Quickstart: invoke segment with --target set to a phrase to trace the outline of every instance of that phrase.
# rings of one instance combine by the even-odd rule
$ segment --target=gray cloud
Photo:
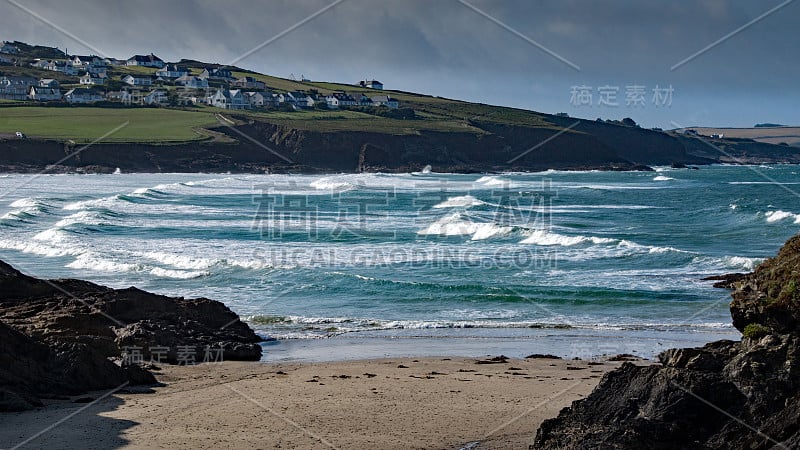
[[[505,104],[549,112],[566,111],[578,116],[633,117],[648,125],[669,126],[670,120],[690,124],[697,119],[713,125],[750,125],[757,121],[800,122],[795,104],[800,98],[800,90],[795,81],[800,65],[800,32],[796,27],[800,14],[800,1],[789,5],[672,72],[671,66],[770,9],[780,2],[698,0],[664,3],[628,1],[593,3],[577,0],[545,1],[507,1],[471,0],[472,4],[578,66],[579,72],[493,23],[454,0],[422,1],[346,0],[319,17],[239,62],[241,66],[280,76],[305,74],[313,79],[352,82],[367,76],[380,78],[388,87],[497,104]],[[107,53],[120,57],[152,51],[171,61],[182,57],[227,63],[330,3],[325,0],[218,1],[145,1],[110,3],[97,0],[82,0],[68,3],[43,0],[29,0],[23,4]],[[577,108],[570,104],[569,87],[580,84],[592,86],[638,84],[654,88],[655,84],[675,86],[675,97],[671,108]],[[10,4],[0,2],[0,37],[69,48],[71,53],[86,53],[87,49]]]

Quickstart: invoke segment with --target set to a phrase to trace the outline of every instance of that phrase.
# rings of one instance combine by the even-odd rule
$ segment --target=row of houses
[[[217,89],[214,93],[206,97],[203,103],[216,107],[227,109],[250,109],[266,107],[275,107],[286,105],[297,108],[312,108],[320,104],[324,105],[330,109],[337,109],[341,107],[361,107],[382,106],[391,109],[399,109],[399,101],[387,95],[369,97],[364,94],[359,94],[358,97],[345,93],[335,93],[325,96],[318,95],[301,91],[291,91],[283,93],[251,92],[246,92],[240,89]]]

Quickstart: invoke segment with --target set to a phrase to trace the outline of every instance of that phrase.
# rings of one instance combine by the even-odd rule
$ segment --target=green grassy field
[[[11,133],[21,131],[30,137],[70,140],[80,143],[92,142],[117,129],[115,132],[103,138],[102,142],[177,142],[203,139],[208,136],[197,129],[218,123],[211,112],[200,112],[147,108],[124,108],[68,107],[59,108],[45,107],[0,107],[0,133]]]

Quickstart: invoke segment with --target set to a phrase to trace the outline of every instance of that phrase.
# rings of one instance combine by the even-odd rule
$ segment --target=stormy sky
[[[380,80],[389,88],[553,113],[564,112],[580,118],[632,118],[644,126],[670,128],[680,125],[749,126],[762,122],[800,125],[800,1],[761,1],[685,0],[673,2],[555,0],[551,1],[509,0],[341,0],[331,7],[335,0],[237,0],[219,1],[155,0],[112,2],[105,0],[0,0],[0,38],[67,48],[71,54],[95,53],[122,58],[151,51],[167,61],[188,58],[235,65],[282,77],[304,76],[313,80],[355,82],[366,77]]]

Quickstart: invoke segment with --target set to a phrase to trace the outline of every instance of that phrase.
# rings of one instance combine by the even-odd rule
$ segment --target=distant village
[[[111,102],[133,106],[137,105],[160,106],[203,105],[232,110],[262,109],[275,108],[293,110],[316,108],[333,109],[352,107],[384,107],[390,109],[399,109],[399,101],[386,94],[370,96],[363,92],[353,93],[345,91],[323,95],[314,89],[283,92],[269,89],[264,81],[245,75],[236,77],[230,69],[223,67],[192,68],[178,64],[169,64],[153,54],[133,56],[126,60],[93,56],[68,55],[57,49],[46,48],[59,53],[52,58],[23,58],[19,43],[4,42],[0,48],[0,74],[3,66],[28,67],[59,74],[51,77],[38,77],[19,75],[0,75],[0,99],[35,102],[64,102],[70,104],[93,104],[101,102]],[[363,80],[353,87],[379,91],[383,90],[383,84],[376,80]],[[135,70],[126,70],[140,68],[157,69],[153,72]],[[123,74],[110,76],[111,72]]]

